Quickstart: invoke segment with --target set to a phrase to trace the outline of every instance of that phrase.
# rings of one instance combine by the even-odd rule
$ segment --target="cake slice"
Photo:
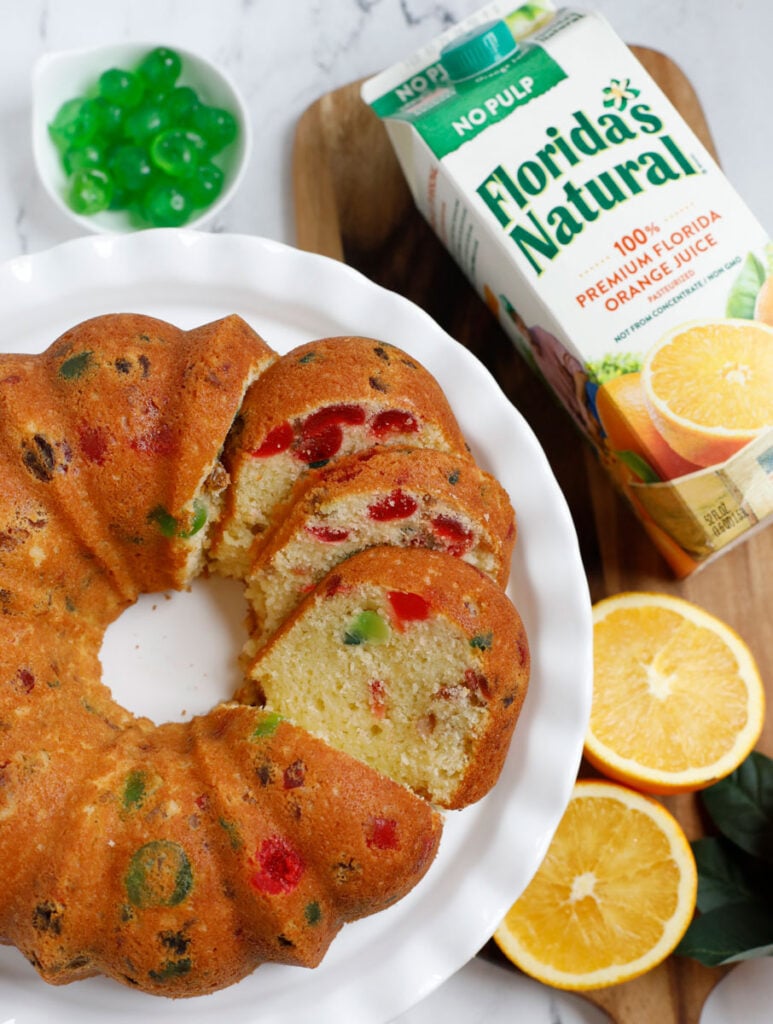
[[[445,551],[479,568],[501,586],[506,586],[516,531],[514,511],[503,487],[466,456],[432,450],[389,446],[376,448],[338,459],[328,467],[305,477],[296,485],[280,520],[257,540],[252,552],[246,594],[254,613],[253,650],[266,641],[300,600],[328,571],[355,552],[378,545],[430,548]]]
[[[326,338],[297,347],[277,361],[246,394],[238,424],[225,449],[224,462],[233,483],[210,550],[211,567],[221,574],[242,577],[248,568],[248,555],[255,536],[271,525],[278,505],[284,501],[298,478],[338,457],[378,445],[407,445],[465,453],[466,444],[443,391],[432,375],[404,351],[385,343],[362,337]]]
[[[480,571],[447,553],[419,548],[374,547],[350,557],[325,577],[256,656],[248,671],[249,680],[238,697],[282,716],[414,790],[439,806],[456,809],[478,800],[488,792],[499,776],[526,692],[529,673],[529,653],[525,631],[517,611],[504,592]]]

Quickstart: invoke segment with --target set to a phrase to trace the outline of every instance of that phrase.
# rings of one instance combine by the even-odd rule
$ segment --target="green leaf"
[[[749,253],[746,258],[729,292],[726,307],[726,317],[731,318],[753,319],[756,297],[766,277],[765,270],[761,262],[753,253]]]
[[[730,775],[702,791],[701,798],[703,804],[719,831],[746,852],[773,865],[773,760],[757,751],[753,751],[739,767]]]
[[[694,919],[675,951],[675,955],[688,956],[710,967],[773,954],[773,908],[757,903],[733,903],[718,907]]]
[[[697,907],[702,913],[706,913],[720,906],[730,903],[754,902],[755,898],[753,880],[748,875],[740,858],[740,851],[726,840],[718,837],[707,837],[695,841],[691,844],[698,870],[698,884]]]

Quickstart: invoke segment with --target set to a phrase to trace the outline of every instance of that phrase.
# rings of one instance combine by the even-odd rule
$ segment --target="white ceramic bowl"
[[[72,210],[65,199],[69,183],[58,152],[48,133],[48,127],[63,102],[93,90],[101,73],[112,67],[132,70],[147,52],[160,45],[174,49],[182,58],[182,71],[177,84],[193,86],[203,102],[229,110],[236,118],[239,130],[236,140],[219,154],[216,161],[224,172],[224,182],[220,195],[211,205],[194,213],[184,227],[198,227],[214,217],[229,201],[240,184],[249,160],[252,138],[249,115],[242,96],[230,77],[204,57],[171,43],[133,42],[97,46],[48,54],[40,57],[33,70],[32,111],[32,139],[34,160],[39,177],[54,203],[73,221],[81,227],[94,232],[131,232],[143,227],[125,211],[105,211],[91,215],[79,215]]]

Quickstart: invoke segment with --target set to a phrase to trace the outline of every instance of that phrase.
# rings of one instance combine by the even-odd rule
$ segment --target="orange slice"
[[[679,824],[656,800],[606,781],[579,781],[545,857],[534,878],[496,930],[494,939],[506,956],[524,972],[551,986],[575,990],[599,988],[621,983],[649,971],[667,957],[681,939],[693,916],[698,875],[690,846]]]
[[[651,793],[678,793],[702,788],[732,772],[753,748],[762,730],[765,710],[764,691],[755,660],[745,643],[728,625],[689,601],[660,593],[623,593],[598,602],[594,607],[594,675],[592,709],[584,748],[587,759],[605,775]]]
[[[773,327],[752,320],[731,319],[714,321],[698,321],[684,324],[667,334],[647,353],[642,370],[642,382],[647,404],[655,424],[671,448],[690,462],[704,467],[723,462],[773,424]]]

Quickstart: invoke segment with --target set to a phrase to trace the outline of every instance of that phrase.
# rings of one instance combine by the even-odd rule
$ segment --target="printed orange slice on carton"
[[[655,425],[646,403],[640,372],[630,372],[613,378],[602,385],[596,394],[596,408],[610,448],[617,453],[631,452],[643,459],[662,480],[670,480],[695,471],[699,467],[685,459],[670,447]]]
[[[769,326],[773,326],[773,276],[768,276],[762,285],[755,301],[754,315],[755,319]]]
[[[750,319],[687,322],[668,333],[646,356],[642,372],[642,381],[647,404],[655,424],[670,447],[689,461],[705,467],[725,461],[773,424],[773,327]]]

